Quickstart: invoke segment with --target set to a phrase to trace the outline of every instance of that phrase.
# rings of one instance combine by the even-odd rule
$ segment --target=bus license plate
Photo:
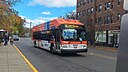
[[[76,48],[78,47],[73,47]]]
[[[79,46],[76,44],[72,45],[75,46]]]

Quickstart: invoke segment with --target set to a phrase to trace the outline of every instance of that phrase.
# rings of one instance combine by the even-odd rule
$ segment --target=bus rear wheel
[[[64,55],[65,53],[60,50],[58,53],[60,55]]]
[[[52,45],[51,44],[50,51],[53,55],[55,52],[53,48],[55,47]]]

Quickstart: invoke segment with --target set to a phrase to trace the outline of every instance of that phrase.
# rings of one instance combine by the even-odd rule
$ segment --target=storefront
[[[114,47],[118,47],[119,43],[119,30],[110,30],[112,31],[108,31],[108,46]]]
[[[100,31],[95,32],[95,37],[96,43],[97,45],[106,46],[114,47],[118,47],[119,41],[119,30],[111,30],[109,31],[104,31],[98,32]]]
[[[102,31],[102,32],[97,31],[96,33],[95,31],[95,38],[97,46],[98,45],[102,45],[103,47],[106,43],[106,31]]]

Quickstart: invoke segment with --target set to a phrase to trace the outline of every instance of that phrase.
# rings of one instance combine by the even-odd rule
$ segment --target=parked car
[[[18,35],[13,35],[14,42],[15,41],[19,41],[20,39]]]

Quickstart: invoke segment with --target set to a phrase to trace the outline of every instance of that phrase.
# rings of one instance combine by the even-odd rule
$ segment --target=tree
[[[69,11],[69,12],[64,15],[65,16],[61,16],[58,18],[70,19],[71,19],[75,20],[76,18],[76,12],[72,11]]]
[[[18,33],[22,33],[24,21],[21,17],[18,16],[18,12],[12,8],[13,6],[14,5],[21,0],[1,0],[0,3],[0,28],[3,29],[4,29],[10,32],[17,34]]]

